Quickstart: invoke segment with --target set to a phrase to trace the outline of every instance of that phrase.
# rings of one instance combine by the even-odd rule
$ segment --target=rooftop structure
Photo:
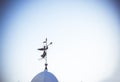
[[[58,82],[57,78],[52,74],[53,73],[48,72],[47,64],[48,66],[47,61],[47,52],[48,46],[52,44],[52,43],[51,41],[48,45],[47,42],[47,37],[46,39],[43,43],[45,44],[43,48],[39,48],[38,50],[43,51],[43,54],[41,55],[42,59],[45,59],[46,60],[45,64],[45,68],[43,72],[38,73],[31,81],[32,82]]]

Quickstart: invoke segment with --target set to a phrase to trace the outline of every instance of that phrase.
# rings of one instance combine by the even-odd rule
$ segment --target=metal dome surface
[[[44,71],[38,74],[33,78],[31,82],[58,82],[57,78],[51,73],[46,70],[44,70]]]

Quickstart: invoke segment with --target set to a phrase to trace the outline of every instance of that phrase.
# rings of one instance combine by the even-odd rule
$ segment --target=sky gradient
[[[43,53],[36,50],[43,46],[42,42],[45,40],[46,36],[51,43],[52,40],[53,44],[49,47],[48,54],[48,70],[54,74],[58,78],[59,82],[81,82],[79,81],[86,82],[120,82],[119,77],[120,73],[114,77],[116,70],[119,72],[120,70],[118,70],[120,61],[119,48],[119,20],[118,9],[112,2],[108,1],[98,1],[94,0],[90,1],[84,0],[86,1],[79,1],[75,0],[67,1],[69,0],[61,1],[53,1],[55,0],[49,1],[50,0],[43,1],[39,0],[35,1],[26,1],[10,1],[4,4],[3,5],[1,19],[2,17],[1,26],[1,55],[1,61],[0,65],[2,69],[0,69],[1,75],[1,79],[5,82],[30,82],[35,75],[44,70],[44,60],[39,61],[40,55]]]

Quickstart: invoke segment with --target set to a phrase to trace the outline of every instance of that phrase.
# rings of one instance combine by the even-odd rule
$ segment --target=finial
[[[49,64],[45,63],[45,70],[47,70],[47,65]]]
[[[47,70],[47,64],[48,66],[47,61],[47,54],[48,46],[52,44],[52,43],[51,41],[48,45],[47,42],[47,37],[44,42],[43,40],[44,47],[43,45],[43,48],[39,48],[38,50],[43,51],[43,54],[41,55],[42,59],[45,59],[45,70]]]

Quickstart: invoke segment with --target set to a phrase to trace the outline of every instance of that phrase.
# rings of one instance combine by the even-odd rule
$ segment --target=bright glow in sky
[[[37,51],[37,47],[38,48],[42,47],[42,42],[45,40],[46,36],[51,43],[52,40],[53,44],[49,47],[48,54],[48,70],[54,74],[58,78],[59,82],[80,82],[81,80],[84,82],[99,82],[105,79],[110,77],[114,71],[116,67],[118,59],[117,60],[118,54],[118,40],[117,21],[114,9],[109,3],[105,3],[94,1],[57,1],[40,1],[38,2],[26,3],[19,5],[15,5],[13,9],[8,11],[9,13],[6,19],[6,27],[4,33],[3,39],[4,43],[3,50],[3,55],[4,53],[3,60],[4,76],[9,80],[5,82],[17,82],[18,80],[21,82],[30,82],[35,75],[44,70],[44,60],[38,61],[42,52]]]

